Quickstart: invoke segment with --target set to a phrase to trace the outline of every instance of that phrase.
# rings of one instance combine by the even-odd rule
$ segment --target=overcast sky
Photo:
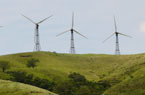
[[[118,32],[120,32],[131,36],[134,38],[123,37],[125,36],[119,36],[121,54],[136,54],[145,52],[145,8],[144,3],[145,5],[145,0],[0,0],[0,26],[5,26],[0,29],[0,55],[16,53],[25,52],[29,52],[33,51],[34,47],[34,26],[35,25],[20,15],[23,14],[30,18],[34,21],[37,22],[51,15],[54,15],[50,19],[40,24],[40,37],[41,47],[42,51],[51,51],[51,52],[55,51],[59,53],[68,53],[70,49],[70,32],[64,34],[58,37],[55,36],[62,32],[71,28],[72,13],[74,10],[75,16],[75,24],[74,28],[82,34],[88,37],[88,40],[76,34],[75,35],[75,44],[76,52],[80,54],[88,53],[103,54],[115,54],[115,36],[110,39],[104,43],[101,42],[104,40],[114,32],[114,23],[113,18],[115,14],[118,28]]]

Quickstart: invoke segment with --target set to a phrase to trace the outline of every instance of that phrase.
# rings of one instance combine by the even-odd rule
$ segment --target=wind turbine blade
[[[37,23],[38,24],[39,24],[43,22],[49,18],[53,16],[53,15],[50,16]]]
[[[74,11],[72,14],[72,29],[74,26]]]
[[[75,32],[81,36],[87,39],[89,39],[83,35],[75,30],[73,31]]]
[[[113,34],[103,41],[103,43],[112,37],[115,33],[113,33]]]
[[[71,29],[67,30],[55,36],[59,36],[65,33],[71,31],[69,30]]]
[[[128,37],[132,38],[132,37],[125,34],[121,33],[118,32],[118,34]]]
[[[115,32],[117,32],[117,28],[116,19],[114,15],[114,22],[115,28]]]
[[[21,15],[33,23],[36,24],[34,21],[27,17],[23,15]]]

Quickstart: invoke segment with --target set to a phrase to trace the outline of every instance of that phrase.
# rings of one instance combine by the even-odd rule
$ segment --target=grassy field
[[[32,86],[20,83],[3,80],[0,80],[0,95],[57,95],[55,94],[54,94],[46,90],[45,90]]]
[[[114,55],[98,55],[92,54],[78,55],[64,54],[60,54],[48,52],[31,52],[29,53],[23,53],[11,55],[0,56],[0,60],[3,60],[10,61],[11,68],[7,70],[10,71],[23,71],[29,73],[33,73],[35,77],[39,77],[44,78],[58,82],[68,80],[67,76],[72,72],[77,72],[83,75],[89,80],[93,81],[106,80],[110,82],[112,86],[112,87],[105,91],[103,95],[145,95],[145,54],[131,55],[122,55],[118,56]],[[36,68],[30,68],[26,67],[27,60],[32,59],[30,58],[35,58],[40,60],[39,64],[38,62]],[[4,73],[0,70],[0,79],[9,79],[10,77],[9,75]]]

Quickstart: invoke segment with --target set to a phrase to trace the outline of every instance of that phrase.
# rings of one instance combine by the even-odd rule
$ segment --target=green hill
[[[46,90],[42,89],[41,89],[37,87],[32,86],[20,83],[3,80],[0,80],[0,95],[57,95],[55,94],[54,94]]]
[[[88,54],[82,55],[60,54],[48,52],[31,52],[29,53],[23,53],[11,55],[0,56],[0,61],[3,60],[8,61],[10,62],[10,66],[11,68],[7,70],[7,72],[12,71],[20,71],[27,72],[27,74],[33,74],[35,78],[36,77],[47,79],[56,83],[58,83],[69,80],[68,75],[73,72],[75,72],[80,73],[80,74],[85,76],[88,80],[97,82],[103,80],[107,80],[111,85],[111,87],[105,91],[103,95],[145,95],[145,54],[131,55],[122,55],[118,56],[114,55],[102,55]],[[38,62],[36,67],[34,68],[28,68],[26,65],[28,60],[32,58],[39,59],[40,62]],[[0,69],[0,79],[10,79],[11,77],[8,73],[3,73]]]

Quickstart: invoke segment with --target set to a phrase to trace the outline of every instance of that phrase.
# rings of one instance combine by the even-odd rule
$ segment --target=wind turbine
[[[114,18],[114,22],[115,28],[115,32],[105,40],[104,39],[103,43],[109,39],[113,36],[115,35],[116,37],[116,48],[115,53],[116,55],[120,55],[119,42],[119,35],[126,36],[126,37],[130,37],[130,38],[132,37],[125,34],[123,34],[117,31],[117,26],[115,16]]]
[[[71,54],[75,54],[75,50],[74,41],[74,32],[87,39],[87,37],[86,37],[74,29],[74,13],[72,13],[72,25],[71,29],[65,31],[57,35],[58,36],[59,36],[65,33],[70,31],[71,33],[71,43],[70,52]]]
[[[35,24],[35,28],[34,39],[35,46],[34,47],[34,51],[40,51],[41,49],[39,35],[39,24],[43,22],[49,18],[53,16],[52,15],[38,22],[37,23],[32,20],[29,18],[23,15],[21,16],[23,16],[34,24]]]

